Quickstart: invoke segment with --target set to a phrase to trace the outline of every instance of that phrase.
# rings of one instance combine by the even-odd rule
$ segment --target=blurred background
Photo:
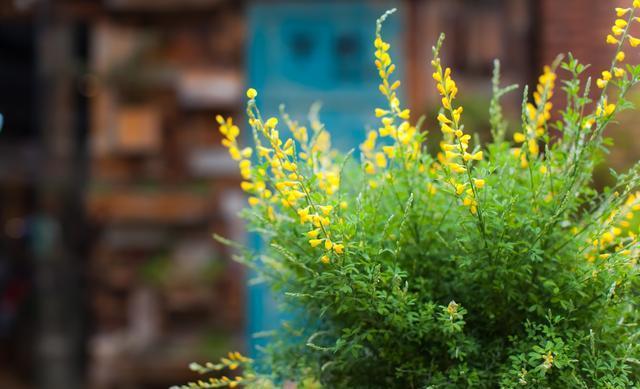
[[[313,101],[324,103],[320,116],[332,133],[336,145],[344,150],[357,145],[374,120],[371,110],[383,102],[378,95],[372,45],[375,19],[387,8],[399,8],[383,29],[403,81],[403,97],[415,117],[435,112],[438,102],[431,78],[431,47],[441,30],[448,34],[443,56],[460,85],[467,129],[487,131],[491,73],[494,57],[502,60],[503,83],[535,84],[538,72],[561,52],[572,51],[581,61],[593,64],[592,75],[610,64],[610,48],[603,41],[612,23],[614,5],[629,6],[630,1],[558,0],[316,0],[0,0],[0,111],[3,123],[0,132],[0,388],[163,388],[195,378],[187,369],[188,362],[213,360],[232,349],[253,355],[260,341],[252,335],[270,328],[277,319],[265,285],[247,286],[251,275],[231,260],[232,252],[212,239],[212,232],[257,247],[256,239],[246,234],[236,214],[246,201],[240,190],[236,166],[220,145],[214,115],[230,115],[243,124],[243,95],[247,86],[257,87],[262,110],[274,116],[282,102],[294,118],[303,120]],[[624,118],[626,131],[612,130],[620,145],[610,157],[611,165],[622,169],[640,155],[633,117]],[[522,89],[504,99],[508,114],[517,119]],[[627,52],[628,61],[638,63],[638,54]]]

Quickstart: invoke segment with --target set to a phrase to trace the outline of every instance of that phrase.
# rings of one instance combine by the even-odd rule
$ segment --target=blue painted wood
[[[355,0],[348,1],[309,0],[305,1],[255,1],[248,4],[247,84],[259,91],[258,104],[264,117],[277,116],[280,104],[285,104],[287,112],[296,120],[305,122],[310,105],[318,101],[322,103],[320,118],[332,135],[332,145],[344,151],[356,147],[364,139],[367,128],[377,128],[377,121],[373,113],[373,107],[384,107],[384,100],[378,90],[379,81],[373,64],[375,21],[388,8],[399,7],[398,1],[377,1]],[[267,338],[253,338],[253,334],[276,328],[282,316],[275,308],[275,303],[265,284],[248,286],[248,321],[247,326],[250,354],[255,355],[255,347],[266,344]],[[402,15],[399,11],[385,22],[383,33],[385,40],[392,43],[392,54],[398,70],[397,77],[402,75],[402,59],[399,42],[402,30]],[[260,238],[252,234],[250,241],[254,248],[260,248]]]

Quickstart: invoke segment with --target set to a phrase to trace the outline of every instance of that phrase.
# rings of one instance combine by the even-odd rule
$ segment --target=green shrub
[[[592,171],[608,148],[603,132],[618,112],[632,107],[624,96],[640,79],[640,66],[624,64],[623,48],[640,43],[627,32],[640,6],[637,0],[631,9],[616,9],[619,18],[606,41],[616,47],[615,59],[594,85],[584,75],[586,67],[570,55],[546,67],[531,98],[525,87],[521,123],[511,142],[505,137],[509,127],[502,117],[499,98],[514,87],[500,88],[498,67],[493,78],[494,96],[489,105],[493,140],[484,146],[475,142],[463,124],[463,108],[456,105],[457,86],[438,56],[443,36],[433,49],[434,78],[443,103],[438,119],[444,139],[435,157],[425,149],[426,134],[402,106],[396,94],[400,82],[392,80],[394,67],[379,30],[388,13],[378,20],[375,61],[388,107],[375,110],[382,124],[360,145],[360,161],[351,153],[344,155],[330,149],[330,137],[314,114],[308,129],[282,113],[281,119],[261,117],[256,105],[257,91],[249,89],[247,111],[256,148],[239,148],[239,129],[229,120],[218,118],[225,145],[240,166],[250,206],[241,213],[251,230],[259,233],[268,249],[259,253],[244,252],[237,259],[254,268],[283,297],[285,309],[294,316],[273,337],[261,360],[269,369],[261,375],[247,361],[242,384],[264,387],[293,380],[300,387],[357,388],[448,388],[485,387],[616,388],[640,386],[639,298],[637,225],[633,223],[633,212],[640,209],[640,198],[634,194],[640,182],[640,163],[624,174],[613,173],[616,185],[599,192],[591,188]],[[550,99],[559,88],[566,106],[552,114]],[[226,386],[231,380],[191,385]],[[293,138],[280,137],[288,129]]]

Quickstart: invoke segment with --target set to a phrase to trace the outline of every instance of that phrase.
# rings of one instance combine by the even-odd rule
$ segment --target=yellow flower
[[[640,45],[640,39],[634,37],[630,35],[628,37],[629,42],[632,47],[638,47],[636,46]]]
[[[395,152],[396,148],[393,146],[383,146],[382,149],[388,158],[393,159],[395,156]]]
[[[449,151],[447,150],[444,155],[445,155],[445,160],[453,160],[460,156],[460,154],[456,152]],[[456,145],[450,145],[455,147]],[[455,150],[457,148],[454,148],[454,149]]]
[[[607,81],[599,78],[596,80],[596,84],[598,88],[602,89],[607,85]]]
[[[254,188],[254,184],[250,182],[244,181],[242,183],[241,181],[241,186],[242,190],[247,191],[249,191],[253,189]]]
[[[609,116],[613,114],[615,112],[616,106],[614,103],[609,104],[607,103],[607,99],[605,98],[603,102],[603,104],[598,106],[596,112],[596,116]]]
[[[624,61],[625,57],[625,53],[622,51],[621,51],[616,54],[616,60],[620,62]]]
[[[620,78],[624,76],[626,72],[625,71],[624,69],[615,67],[617,68],[614,68],[614,73],[615,77]]]
[[[463,166],[459,164],[455,163],[449,163],[447,164],[450,170],[455,173],[461,173],[466,172],[466,168]]]
[[[330,263],[330,259],[327,255],[323,255],[320,260],[323,264],[328,264]]]
[[[605,81],[609,81],[612,77],[612,74],[608,71],[603,71],[602,73],[602,77]]]
[[[631,9],[632,8],[615,8],[616,13],[617,17],[621,17],[626,15]]]
[[[308,231],[306,234],[309,238],[317,238],[321,231],[320,229],[313,229],[315,230]]]
[[[325,238],[325,243],[324,245],[326,250],[332,250],[330,249],[334,246],[333,245],[332,241],[328,238],[326,240]]]
[[[449,98],[448,97],[444,97],[441,99],[442,105],[443,107],[447,109],[451,109],[451,103]]]
[[[246,93],[247,97],[252,100],[256,98],[258,93],[257,92],[254,88],[249,88]]]
[[[312,247],[316,247],[319,246],[323,241],[323,239],[311,239],[310,241],[309,239],[309,243]]]
[[[310,220],[309,207],[305,207],[307,208],[299,209],[297,212],[300,217],[300,222],[301,224],[305,223]]]
[[[616,19],[614,23],[617,27],[623,28],[627,26],[627,22],[625,20],[621,19]]]
[[[528,147],[530,154],[535,155],[536,155],[539,153],[539,149],[538,142],[534,139],[530,139],[528,143]]]
[[[477,189],[482,189],[485,185],[485,180],[483,179],[474,179],[474,185],[475,185]]]
[[[619,43],[618,39],[611,35],[607,35],[606,39],[606,43],[614,45]]]
[[[270,117],[265,123],[264,126],[267,128],[275,128],[278,124],[278,119],[274,117]],[[277,136],[273,136],[276,137],[277,139]]]
[[[317,215],[312,215],[312,222],[314,226],[318,227],[322,227],[327,226],[330,224],[330,220],[328,218]]]
[[[341,201],[340,206],[341,209],[347,209],[348,205],[346,201]]]
[[[477,153],[471,154],[465,152],[463,156],[463,159],[466,161],[474,160],[479,161],[483,159],[483,153],[482,151],[478,151]]]
[[[385,168],[387,165],[387,161],[385,156],[383,153],[379,152],[380,153],[376,153],[375,158],[376,164],[378,167]]]
[[[334,244],[333,246],[333,250],[338,254],[342,254],[344,251],[344,245],[342,244]]]
[[[526,139],[526,137],[523,133],[517,132],[515,132],[513,137],[515,142],[519,143],[523,143]]]
[[[255,206],[259,204],[260,202],[260,200],[258,198],[254,197],[250,197],[248,198],[248,202],[251,206]]]
[[[441,131],[445,134],[449,134],[454,133],[454,130],[448,125],[444,123],[442,123],[441,126]]]
[[[261,147],[263,146],[258,146],[257,148],[259,156],[264,158],[265,157],[269,157],[270,154],[273,150],[269,148]]]
[[[595,122],[595,120],[594,118],[590,118],[584,121],[584,127],[588,129],[592,127]]]
[[[440,123],[447,124],[451,124],[452,122],[451,120],[446,117],[446,116],[441,113],[439,115],[438,113],[437,119]]]
[[[235,160],[239,160],[243,157],[242,156],[240,152],[237,148],[232,146],[229,149],[230,156]]]

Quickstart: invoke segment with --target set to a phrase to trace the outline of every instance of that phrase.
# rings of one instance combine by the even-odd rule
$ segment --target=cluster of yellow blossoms
[[[253,130],[259,164],[253,169],[250,159],[253,150],[249,148],[239,150],[237,142],[239,131],[230,118],[226,120],[219,116],[217,118],[223,138],[222,144],[227,147],[232,158],[238,160],[242,177],[241,188],[250,195],[248,200],[251,207],[261,206],[269,220],[276,220],[275,206],[279,204],[285,209],[290,209],[296,213],[302,224],[307,224],[312,228],[306,234],[312,247],[321,246],[326,250],[320,259],[323,263],[329,263],[332,255],[344,253],[345,247],[343,243],[333,241],[329,227],[334,206],[329,204],[318,204],[313,201],[298,164],[298,158],[308,165],[316,177],[318,187],[330,196],[339,188],[339,173],[322,154],[327,154],[330,147],[329,135],[317,120],[312,121],[313,136],[310,140],[306,128],[299,126],[285,115],[285,119],[294,137],[282,141],[278,128],[278,118],[272,117],[263,122],[255,103],[257,92],[251,88],[246,92],[249,99],[247,110],[249,122]],[[345,208],[348,204],[341,202],[340,207]],[[301,153],[297,153],[297,145],[300,145]],[[266,141],[264,145],[260,137]]]
[[[479,161],[483,159],[483,151],[468,152],[469,147],[470,135],[464,134],[460,119],[463,109],[462,107],[454,108],[454,100],[458,92],[455,81],[451,77],[451,68],[442,69],[440,59],[436,54],[432,64],[435,70],[433,77],[437,84],[437,88],[441,98],[443,110],[437,117],[444,139],[441,143],[442,152],[438,153],[438,159],[447,174],[446,181],[451,184],[457,196],[461,196],[463,205],[468,207],[472,214],[476,214],[478,209],[477,190],[482,189],[485,183],[483,179],[472,179],[470,173],[471,161]],[[460,174],[464,174],[466,178],[460,180],[455,177]]]
[[[597,256],[602,259],[608,258],[612,255],[611,251],[627,256],[631,254],[632,249],[637,250],[637,248],[628,245],[629,241],[635,242],[637,238],[637,234],[632,229],[632,223],[635,217],[634,212],[640,211],[640,192],[636,192],[628,196],[623,206],[609,215],[605,222],[609,227],[596,238],[591,241],[593,249],[586,252],[586,256],[589,261],[594,261]],[[632,257],[636,258],[637,254]]]
[[[601,72],[601,77],[596,80],[597,87],[604,90],[613,78],[622,78],[626,76],[626,71],[618,65],[624,61],[626,57],[623,47],[625,39],[633,47],[640,45],[640,39],[636,38],[629,34],[630,25],[632,21],[640,21],[640,18],[634,17],[635,9],[640,8],[640,0],[634,0],[631,8],[615,8],[617,17],[611,29],[612,34],[607,35],[606,43],[617,46],[617,51],[610,69]],[[606,95],[603,95],[603,97],[596,107],[596,117],[601,117],[606,118],[612,115],[616,109],[616,104],[608,102]],[[621,19],[626,16],[628,19]]]
[[[215,118],[219,124],[219,130],[223,137],[222,144],[227,148],[232,159],[239,162],[240,171],[244,179],[250,179],[250,172],[251,164],[248,158],[250,158],[252,154],[252,149],[248,147],[240,150],[237,141],[240,131],[238,127],[233,124],[232,118],[225,119],[219,115]]]
[[[528,155],[535,158],[539,153],[539,140],[545,133],[545,127],[551,116],[552,103],[549,101],[553,95],[555,85],[556,75],[549,66],[545,66],[543,73],[539,78],[536,90],[533,94],[534,102],[530,102],[526,104],[527,121],[524,125],[526,130],[525,133],[517,132],[514,135],[514,141],[519,144],[526,143]],[[521,166],[524,168],[528,166],[527,153],[523,153],[522,150],[525,146],[524,144],[521,148],[514,149],[514,155],[520,158]]]
[[[209,362],[204,365],[193,363],[190,365],[190,369],[200,374],[207,374],[224,370],[235,370],[241,365],[252,362],[252,360],[243,356],[238,352],[228,352],[228,358],[221,358],[220,363],[214,364]],[[244,385],[255,380],[255,375],[247,373],[244,376],[240,375],[234,378],[230,378],[224,375],[219,378],[212,377],[206,381],[200,380],[181,387],[174,387],[175,389],[198,388],[218,388],[225,387],[234,388],[240,385]]]
[[[635,9],[640,8],[640,0],[634,0],[631,8],[615,8],[617,17],[611,30],[612,34],[607,35],[606,42],[613,45],[620,45],[625,38],[628,39],[629,43],[632,47],[636,47],[640,45],[640,39],[631,36],[628,32],[629,23],[633,20],[640,21],[639,18],[634,18],[633,15]],[[622,59],[615,57],[621,62],[624,58],[624,53],[621,54]],[[623,17],[629,15],[628,20],[620,19]]]
[[[345,244],[333,237],[330,226],[336,207],[346,207],[346,202],[317,204],[312,198],[309,185],[312,181],[328,198],[340,188],[340,174],[330,155],[330,136],[318,119],[312,117],[310,131],[289,118],[286,114],[282,115],[293,137],[282,141],[278,129],[278,119],[272,117],[263,122],[255,103],[257,92],[252,88],[246,92],[249,99],[247,111],[255,140],[258,166],[253,167],[251,159],[253,150],[249,148],[241,149],[238,145],[239,128],[229,119],[217,118],[223,137],[223,145],[227,147],[232,158],[238,162],[243,180],[240,187],[249,194],[249,204],[262,210],[270,221],[276,220],[276,209],[290,210],[298,218],[300,223],[309,227],[306,237],[310,246],[323,248],[322,262],[329,263],[332,256],[344,254]],[[421,139],[418,129],[410,123],[410,110],[402,107],[397,92],[401,81],[391,79],[396,68],[389,53],[390,45],[381,38],[381,25],[392,10],[386,13],[378,20],[375,41],[375,64],[381,80],[379,90],[388,102],[388,108],[375,108],[375,114],[381,121],[380,128],[368,132],[366,139],[361,145],[364,171],[372,176],[380,172],[384,173],[384,178],[391,178],[386,168],[396,159],[407,168],[420,158]],[[478,194],[485,184],[484,179],[472,177],[473,162],[483,160],[483,153],[480,149],[470,150],[471,136],[465,132],[461,120],[463,109],[454,104],[459,90],[451,75],[451,68],[444,68],[438,55],[441,39],[434,50],[433,75],[441,100],[442,108],[437,117],[443,137],[437,157],[438,162],[429,167],[431,173],[451,186],[453,192],[472,213],[482,219],[482,213],[478,214]],[[512,151],[525,169],[531,160],[540,154],[539,141],[545,135],[547,123],[550,119],[555,85],[557,77],[552,67],[546,65],[533,95],[533,101],[526,105],[526,118],[523,132],[514,133],[514,142],[521,145]],[[640,0],[635,0],[632,8],[616,8],[617,18],[607,39],[607,43],[619,45],[611,70],[603,71],[597,82],[598,87],[604,89],[612,79],[626,77],[626,71],[616,65],[624,61],[625,55],[621,48],[626,39],[632,47],[640,45],[640,40],[628,35],[629,23],[640,20],[634,16],[635,8],[640,8]],[[591,126],[597,118],[610,116],[616,111],[616,105],[608,102],[604,93],[596,108],[595,116],[590,115],[585,125]],[[610,243],[618,230],[614,229],[597,240],[596,246]],[[373,189],[380,183],[375,176],[368,181]],[[433,184],[429,182],[428,193],[436,192]],[[313,178],[303,176],[299,163],[305,167],[304,172]],[[546,166],[541,166],[541,172],[546,173]],[[263,146],[260,139],[267,140]],[[628,15],[627,21],[621,18]]]
[[[375,116],[381,118],[381,127],[376,131],[370,131],[360,147],[364,162],[364,169],[367,174],[373,175],[386,168],[392,160],[397,159],[409,169],[419,157],[421,150],[421,139],[418,129],[410,123],[410,110],[401,107],[396,91],[400,85],[399,81],[389,79],[396,68],[389,53],[390,46],[380,35],[381,25],[389,14],[395,10],[386,13],[378,20],[374,44],[375,50],[375,62],[381,81],[379,89],[388,102],[388,109],[376,108]],[[430,167],[429,172],[444,169],[446,175],[445,180],[451,185],[456,196],[462,199],[462,204],[468,207],[471,213],[476,214],[478,210],[477,191],[485,186],[485,180],[472,178],[469,171],[472,161],[483,160],[483,151],[469,152],[470,135],[464,134],[460,119],[463,107],[455,108],[451,105],[457,94],[457,86],[450,76],[451,69],[442,70],[438,56],[433,62],[436,69],[435,77],[445,111],[438,116],[446,140],[441,144],[442,152],[437,155],[440,163]],[[430,194],[436,193],[434,183],[429,183],[427,189]],[[379,184],[372,178],[368,183],[374,188]],[[392,144],[384,143],[384,138],[391,138]],[[466,178],[456,179],[458,174],[465,174]],[[419,165],[421,173],[427,168]],[[379,139],[382,144],[377,146]]]
[[[388,109],[376,108],[375,113],[376,117],[381,118],[381,127],[376,131],[370,131],[360,148],[363,156],[365,172],[369,174],[375,174],[377,170],[386,168],[390,160],[400,156],[405,163],[410,163],[418,158],[420,150],[420,145],[417,128],[410,123],[410,109],[402,108],[396,91],[400,85],[400,80],[391,81],[391,76],[396,68],[389,53],[390,45],[381,38],[381,26],[388,15],[395,11],[395,9],[384,14],[377,22],[376,37],[374,42],[375,52],[375,64],[381,80],[379,89],[388,102]],[[382,145],[381,151],[376,149],[377,137],[384,138],[388,137],[393,141],[393,145]],[[376,188],[377,182],[372,179],[369,184]]]
[[[317,117],[317,106],[312,106],[311,123],[311,137],[305,126],[300,126],[297,121],[291,120],[286,113],[282,112],[282,116],[294,138],[298,142],[299,150],[298,156],[307,166],[313,170],[319,187],[323,191],[328,195],[334,194],[338,189],[340,185],[340,180],[339,169],[333,163],[331,156],[331,143],[329,133],[325,131],[322,124]]]

